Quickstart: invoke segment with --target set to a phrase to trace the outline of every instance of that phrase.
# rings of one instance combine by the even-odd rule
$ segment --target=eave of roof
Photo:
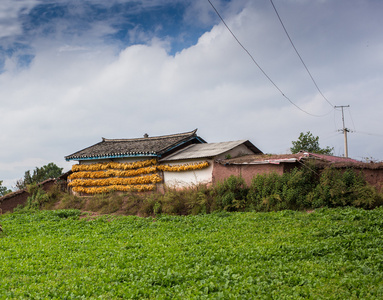
[[[196,135],[197,128],[190,132],[169,135],[128,139],[108,139],[102,138],[102,141],[65,157],[66,161],[75,160],[94,160],[120,158],[137,157],[159,157],[186,143],[191,142],[206,143],[204,140]]]

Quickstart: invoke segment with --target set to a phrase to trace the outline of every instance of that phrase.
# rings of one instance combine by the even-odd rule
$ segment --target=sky
[[[133,138],[187,132],[198,128],[198,135],[210,143],[247,139],[265,153],[285,154],[303,131],[318,136],[321,147],[333,147],[335,155],[344,156],[344,141],[341,109],[333,106],[350,106],[344,108],[344,120],[348,133],[348,155],[357,160],[383,161],[382,113],[383,109],[383,0],[230,0],[201,0],[82,0],[1,0],[0,6],[0,179],[7,188],[14,188],[17,180],[23,178],[25,172],[53,162],[67,171],[74,162],[66,162],[64,157],[107,138]]]

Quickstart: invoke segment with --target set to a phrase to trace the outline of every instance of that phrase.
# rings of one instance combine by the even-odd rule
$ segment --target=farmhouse
[[[74,153],[65,157],[67,161],[78,161],[78,164],[72,166],[73,173],[69,176],[69,186],[73,192],[83,194],[93,194],[114,191],[149,191],[158,189],[166,185],[178,186],[182,187],[202,183],[213,183],[213,179],[214,160],[252,154],[263,154],[260,150],[247,140],[219,143],[208,143],[196,134],[197,129],[189,132],[169,135],[150,137],[146,134],[143,138],[127,139],[108,139],[102,138],[101,142]]]

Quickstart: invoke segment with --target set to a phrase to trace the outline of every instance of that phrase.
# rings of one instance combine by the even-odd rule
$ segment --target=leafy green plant
[[[282,191],[286,177],[283,176],[276,173],[271,173],[269,174],[260,174],[254,177],[252,180],[247,197],[250,207],[258,211],[267,211],[274,210],[278,203],[282,203]]]
[[[367,184],[362,176],[351,169],[348,169],[344,171],[330,167],[324,169],[320,177],[320,181],[309,197],[314,207],[325,206],[329,207],[346,206],[352,205],[358,198],[358,191],[362,191],[361,188],[367,186]]]
[[[11,190],[1,184],[4,182],[1,180],[0,181],[0,197],[12,192]]]
[[[246,185],[245,180],[241,177],[234,176],[232,175],[226,179],[222,182],[217,183],[214,188],[218,208],[228,211],[239,211],[244,210],[247,205],[247,198],[248,188]]]
[[[270,299],[381,299],[383,295],[382,235],[379,229],[383,227],[383,208],[368,210],[352,208],[321,208],[310,213],[287,210],[267,213],[221,211],[210,214],[183,216],[160,215],[155,218],[141,218],[134,216],[79,218],[81,212],[77,210],[42,211],[0,215],[0,222],[7,233],[1,237],[0,253],[1,263],[0,299],[150,299],[154,297],[160,299]]]
[[[158,193],[148,193],[144,198],[143,196],[143,200],[138,211],[138,215],[143,216],[145,217],[158,215],[162,213],[162,203],[163,195]]]

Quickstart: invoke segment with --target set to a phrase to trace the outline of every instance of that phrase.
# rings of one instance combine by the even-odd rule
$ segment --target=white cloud
[[[18,19],[21,12],[26,13],[38,3],[39,3],[39,0],[20,0],[16,1],[12,0],[2,0],[0,3],[0,38],[12,36],[22,33],[22,29],[21,24]]]
[[[10,181],[23,176],[25,171],[52,162],[69,169],[70,163],[64,162],[64,156],[100,141],[101,137],[118,138],[138,137],[147,132],[152,136],[191,130],[198,127],[200,136],[211,142],[248,139],[266,153],[285,153],[301,132],[310,131],[319,137],[322,146],[334,146],[337,154],[343,154],[343,138],[336,130],[340,124],[340,115],[332,113],[322,118],[314,118],[296,109],[277,91],[236,42],[223,25],[219,24],[200,38],[197,44],[172,56],[167,53],[167,40],[152,39],[148,44],[128,47],[116,55],[116,49],[109,45],[89,46],[85,44],[65,42],[36,42],[36,56],[28,69],[0,74],[2,110],[0,141],[7,147],[0,147],[0,179],[9,185]],[[355,127],[364,132],[376,133],[381,127],[380,83],[382,79],[381,41],[378,36],[370,33],[370,47],[360,47],[363,36],[348,37],[347,41],[334,43],[333,36],[316,35],[322,16],[306,2],[300,2],[308,11],[313,23],[298,26],[300,21],[293,13],[293,6],[287,10],[285,17],[290,23],[293,36],[305,35],[303,39],[297,39],[296,43],[325,94],[336,105],[350,105]],[[331,108],[320,96],[292,50],[271,10],[252,4],[226,20],[236,35],[283,91],[300,107],[315,114],[327,113]],[[350,155],[357,158],[370,156],[380,159],[383,148],[379,138],[354,134],[349,134]],[[335,36],[340,36],[344,26],[357,27],[352,16],[358,12],[347,6],[347,15],[333,29]],[[379,31],[381,20],[375,19],[365,30]],[[324,13],[330,8],[330,2],[323,2]],[[351,121],[346,114],[347,125]]]

